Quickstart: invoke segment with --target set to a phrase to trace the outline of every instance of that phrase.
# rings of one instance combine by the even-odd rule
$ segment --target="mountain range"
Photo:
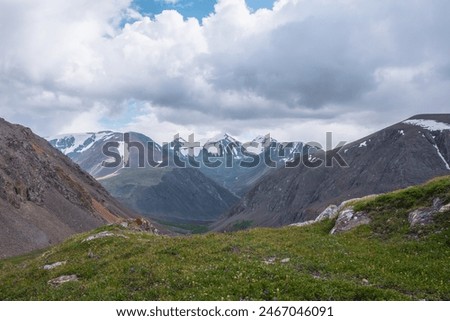
[[[226,133],[224,135],[216,137],[207,141],[197,158],[201,160],[206,158],[213,162],[217,159],[221,159],[222,163],[216,167],[201,166],[200,169],[203,173],[215,181],[239,196],[242,196],[253,187],[260,178],[275,168],[284,166],[284,164],[305,153],[312,147],[304,144],[302,142],[280,143],[269,135],[265,136],[259,136],[247,143],[243,143]],[[242,161],[245,161],[250,165],[242,166]],[[257,160],[248,155],[257,156]]]
[[[340,166],[335,162],[332,167],[322,166],[314,168],[303,165],[293,168],[282,168],[271,172],[266,175],[223,217],[213,226],[217,230],[229,230],[239,226],[251,227],[258,226],[281,226],[310,220],[315,218],[330,205],[336,205],[345,200],[373,194],[385,193],[393,190],[423,183],[431,178],[450,174],[450,114],[426,114],[412,117],[331,152],[337,153],[348,163],[347,167]],[[326,154],[322,149],[315,153],[314,157],[325,162]]]
[[[450,115],[417,115],[345,146],[338,150],[328,152],[302,143],[280,143],[269,136],[260,136],[245,144],[226,133],[209,139],[194,156],[188,154],[188,142],[181,137],[168,144],[160,146],[147,136],[137,133],[131,133],[132,139],[144,143],[151,142],[155,158],[162,162],[165,156],[172,159],[174,155],[189,168],[179,169],[170,160],[165,168],[147,168],[143,170],[123,168],[123,163],[113,170],[98,170],[106,157],[99,152],[106,141],[118,140],[120,148],[123,144],[123,133],[105,132],[62,136],[50,139],[51,143],[97,177],[108,190],[123,203],[142,214],[161,220],[180,222],[212,222],[214,230],[228,230],[236,227],[267,226],[281,226],[313,219],[330,204],[336,204],[346,199],[381,193],[421,183],[436,176],[448,174],[450,170],[450,151],[449,140]],[[324,160],[332,152],[338,153],[349,165],[345,168],[336,163],[331,166],[309,167],[302,162],[294,168],[285,168],[298,160],[317,161]],[[253,162],[256,154],[259,161],[248,167],[242,166],[242,162]],[[138,164],[137,156],[131,150],[130,157],[132,163]],[[213,165],[216,160],[221,160],[218,166]],[[271,166],[266,165],[270,155]],[[122,158],[125,152],[119,151]],[[107,174],[102,178],[98,174]],[[191,166],[197,162],[199,166]]]
[[[104,131],[99,133],[70,134],[47,138],[51,144],[69,157],[97,179],[117,199],[139,213],[164,222],[206,224],[214,222],[234,205],[245,192],[272,168],[267,166],[263,160],[270,155],[276,166],[292,160],[297,153],[302,153],[309,148],[301,143],[279,144],[269,136],[260,136],[247,144],[243,144],[228,134],[220,135],[207,141],[196,156],[189,155],[187,141],[182,138],[177,138],[169,144],[161,146],[149,137],[139,133],[129,133],[129,143],[134,144],[127,156],[124,141],[127,133]],[[104,146],[112,143],[116,144],[108,148],[121,157],[114,167],[104,168],[103,163],[112,159],[104,154]],[[241,166],[242,161],[253,162],[256,156],[259,161],[248,167]],[[208,166],[219,160],[221,160],[220,166]],[[178,168],[180,163],[185,164],[185,168]],[[142,150],[136,147],[136,143],[142,146]],[[199,166],[193,166],[196,162]]]
[[[188,142],[180,136],[168,144],[160,145],[144,134],[134,132],[128,133],[132,144],[138,143],[145,148],[141,156],[136,148],[130,148],[130,154],[125,162],[124,138],[126,133],[107,131],[94,133],[65,134],[46,138],[53,146],[69,157],[96,178],[106,177],[121,170],[126,162],[129,167],[138,167],[139,161],[144,165],[140,167],[150,167],[149,163],[153,163],[154,168],[168,158],[167,163],[169,167],[177,167],[174,161],[174,157],[186,167],[197,168],[193,164],[199,164],[198,169],[209,178],[240,197],[251,188],[253,184],[271,168],[264,161],[269,155],[274,167],[279,167],[308,151],[312,147],[299,142],[280,143],[269,135],[265,136],[259,136],[247,143],[243,143],[227,133],[220,134],[210,139],[200,148],[196,148],[195,156],[189,156]],[[105,168],[102,163],[111,159],[103,153],[103,146],[113,142],[117,143],[117,147],[109,147],[114,152],[120,156],[120,161],[113,167]],[[242,161],[253,162],[250,166],[241,166]],[[222,160],[219,166],[210,166],[218,160]],[[254,156],[259,156],[256,162]],[[149,159],[149,151],[152,159]]]

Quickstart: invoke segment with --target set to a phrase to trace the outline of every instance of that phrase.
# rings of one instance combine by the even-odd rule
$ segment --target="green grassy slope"
[[[450,202],[450,177],[435,180],[425,185],[384,195],[354,204],[357,209],[367,211],[372,218],[372,223],[343,234],[329,235],[334,222],[328,221],[304,227],[289,227],[278,229],[258,229],[225,234],[210,234],[185,237],[164,237],[129,231],[119,227],[111,226],[74,237],[60,245],[43,252],[23,257],[0,261],[0,299],[7,300],[422,300],[450,300],[450,251],[449,212],[437,215],[432,226],[410,230],[406,215],[410,210],[422,206],[430,206],[434,198],[439,197],[446,202]],[[46,283],[57,276],[76,274],[80,280],[55,287]],[[129,237],[111,237],[84,242],[85,237],[105,230]],[[67,264],[50,271],[43,270],[42,265],[67,260]]]

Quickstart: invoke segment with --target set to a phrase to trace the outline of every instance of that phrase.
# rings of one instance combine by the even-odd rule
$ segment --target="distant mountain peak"
[[[124,162],[133,166],[139,165],[140,157],[136,148],[131,148],[127,158],[125,160],[125,133],[119,132],[108,131],[91,132],[87,133],[64,134],[46,138],[52,146],[59,150],[64,154],[68,156],[94,177],[101,177],[110,175],[122,167]],[[138,142],[143,146],[146,151],[150,148],[153,149],[152,153],[153,161],[158,162],[162,160],[162,148],[149,137],[143,134],[136,132],[126,132],[130,134],[130,142]],[[107,143],[119,143],[118,147],[114,146],[107,147],[109,151],[113,150],[120,155],[121,163],[114,167],[108,167],[102,166],[103,162],[113,160],[103,153],[103,149]],[[143,157],[148,159],[148,152]]]
[[[205,145],[210,144],[215,144],[219,143],[229,145],[227,144],[233,143],[239,146],[241,145],[241,142],[228,133],[225,132],[217,135],[207,140],[207,141]]]

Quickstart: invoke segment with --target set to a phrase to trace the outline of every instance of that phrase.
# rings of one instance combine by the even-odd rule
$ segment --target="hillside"
[[[124,204],[141,214],[168,224],[179,223],[199,224],[203,225],[216,221],[218,217],[238,202],[238,198],[227,190],[208,178],[196,169],[188,168],[183,169],[170,167],[164,168],[149,168],[139,169],[135,168],[119,170],[116,174],[106,178],[99,179],[100,183],[115,197]]]
[[[22,257],[0,261],[0,299],[5,300],[297,300],[450,300],[450,286],[448,282],[450,249],[450,177],[442,177],[423,185],[380,196],[352,202],[340,211],[337,219],[329,219],[303,227],[286,227],[278,229],[256,229],[231,233],[202,235],[187,237],[167,237],[130,231],[120,226],[111,226],[74,237],[62,244],[42,252]],[[344,210],[352,208],[366,218],[365,224],[341,233],[329,234],[346,216]]]
[[[321,166],[317,168],[309,168],[303,165],[293,168],[281,168],[266,175],[249,191],[233,209],[214,226],[218,230],[228,230],[243,221],[248,226],[281,226],[313,219],[330,204],[338,204],[344,200],[372,194],[383,193],[426,182],[431,178],[450,174],[450,114],[438,114],[436,115],[418,115],[344,146],[339,153],[350,166],[341,168],[336,162],[331,167]],[[319,159],[324,159],[324,152],[318,151],[314,156]]]
[[[11,124],[0,118],[0,258],[25,253],[59,243],[75,233],[84,232],[108,223],[116,222],[121,219],[130,217],[134,214],[120,205],[101,185],[68,158],[50,146],[47,141],[33,134],[30,129],[17,125]]]

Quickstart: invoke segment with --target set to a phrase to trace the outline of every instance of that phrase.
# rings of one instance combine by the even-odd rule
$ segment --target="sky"
[[[191,133],[203,138],[227,132],[243,140],[270,133],[280,141],[323,141],[327,132],[333,132],[336,140],[352,141],[418,113],[449,113],[450,106],[450,0],[279,0],[275,1],[257,0],[135,0],[70,0],[0,0],[0,117],[30,127],[41,136],[88,131],[110,130],[143,132],[158,142],[168,141],[177,133],[186,136]]]

